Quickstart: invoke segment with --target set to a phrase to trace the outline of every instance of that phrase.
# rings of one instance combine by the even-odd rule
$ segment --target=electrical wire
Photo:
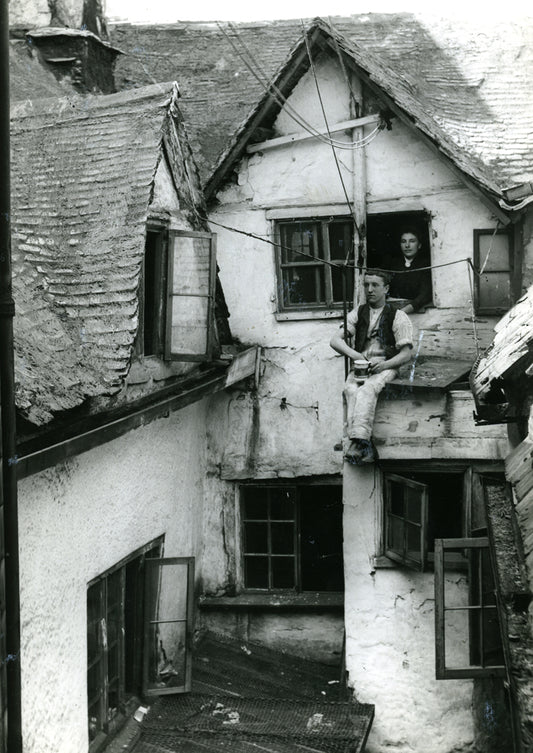
[[[492,249],[495,237],[498,231],[500,225],[500,221],[498,220],[490,241],[489,247],[484,261],[480,270],[480,276],[484,272],[490,256]]]
[[[290,104],[285,96],[274,83],[269,81],[268,77],[242,39],[234,26],[230,24],[235,36],[242,48],[249,57],[253,64],[248,61],[245,56],[238,48],[231,37],[219,22],[218,27],[231,46],[235,53],[242,61],[248,70],[267,93],[271,94],[277,102],[297,124],[312,136],[324,143],[329,144],[333,143],[338,149],[351,150],[364,147],[373,140],[384,126],[381,122],[374,128],[372,132],[359,141],[350,143],[326,137],[315,128]]]

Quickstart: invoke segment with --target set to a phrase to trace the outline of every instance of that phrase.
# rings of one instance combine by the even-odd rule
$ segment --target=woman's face
[[[411,259],[415,257],[419,250],[421,245],[416,235],[410,232],[402,234],[400,244],[401,242],[401,249],[402,253],[407,259]]]

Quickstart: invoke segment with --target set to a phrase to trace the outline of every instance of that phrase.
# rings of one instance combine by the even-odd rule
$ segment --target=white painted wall
[[[19,487],[21,600],[23,737],[25,753],[85,753],[87,749],[87,699],[86,594],[88,582],[152,539],[165,534],[164,556],[199,556],[202,541],[205,464],[205,400],[76,457],[58,466],[22,480]]]
[[[263,369],[255,415],[251,396],[233,393],[228,408],[230,438],[222,449],[220,473],[226,479],[292,477],[342,472],[342,454],[332,448],[341,439],[343,363],[327,345],[340,320],[332,318],[283,321],[277,319],[274,248],[267,244],[214,226],[218,236],[218,257],[233,333],[245,343],[259,343],[264,347]],[[415,575],[399,568],[371,573],[377,528],[375,509],[382,501],[374,489],[374,470],[356,471],[350,467],[345,476],[345,613],[347,636],[347,666],[357,699],[376,704],[376,716],[368,753],[383,753],[391,748],[402,753],[442,753],[466,749],[473,738],[470,681],[437,682],[434,678],[433,574]],[[473,229],[497,226],[489,211],[409,129],[394,119],[392,131],[382,131],[366,150],[368,213],[427,210],[431,215],[431,251],[434,265],[473,257]],[[273,225],[267,217],[268,210],[293,209],[296,219],[301,208],[335,205],[336,212],[348,214],[330,146],[308,140],[243,158],[236,183],[221,189],[212,217],[217,221],[272,240]],[[505,426],[477,428],[472,419],[474,404],[467,392],[441,394],[425,392],[379,402],[375,427],[383,459],[502,459],[508,450]],[[419,355],[473,361],[477,350],[489,345],[496,318],[483,317],[475,330],[472,323],[471,284],[465,261],[433,270],[434,308],[412,317]],[[348,96],[342,73],[334,62],[317,63],[321,91],[326,94],[332,122],[348,118]],[[313,79],[306,74],[289,100],[316,127],[324,126]],[[351,152],[338,151],[347,190],[352,191]],[[283,112],[274,124],[279,135],[301,130]],[[283,396],[289,409],[280,408]]]

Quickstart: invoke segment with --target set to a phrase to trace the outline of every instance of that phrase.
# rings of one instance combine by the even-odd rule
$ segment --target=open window
[[[143,695],[155,695],[183,693],[191,690],[194,577],[194,557],[182,558],[151,559],[146,561],[146,586],[144,648]]]
[[[383,551],[388,559],[415,570],[424,571],[431,567],[434,559],[435,538],[445,536],[449,537],[462,535],[467,525],[467,518],[470,514],[471,484],[471,474],[468,470],[452,472],[435,471],[400,473],[385,472],[383,476]]]
[[[344,591],[342,543],[342,489],[340,485],[303,483],[294,485],[245,485],[241,487],[241,520],[244,587],[249,590],[279,591],[292,590],[296,592],[315,591]]]
[[[431,251],[429,225],[429,215],[422,211],[372,214],[367,215],[367,267],[372,268],[381,268],[389,271],[393,274],[388,299],[400,301],[403,306],[408,301],[413,302],[415,312],[432,303],[432,290],[431,263]],[[414,236],[418,243],[418,250],[407,268],[405,264],[401,241],[403,235]]]
[[[435,549],[436,654],[436,679],[458,679],[505,675],[504,658],[488,539],[484,536],[475,538],[437,539]],[[468,560],[468,583],[458,585],[456,575],[447,578],[448,569],[447,558],[455,553],[460,553]],[[455,569],[452,560],[451,570]]]
[[[216,254],[215,235],[206,232],[169,230],[167,225],[153,222],[147,228],[140,300],[140,317],[138,349],[145,356],[157,356],[167,360],[190,361],[205,361],[211,358],[215,339],[214,308],[216,281]]]
[[[278,301],[279,311],[341,308],[344,300],[342,273],[331,266],[329,262],[343,264],[346,260],[353,266],[354,255],[353,242],[353,219],[349,217],[320,217],[279,221],[276,226],[276,234],[279,245],[277,249]],[[353,283],[354,277],[353,272],[346,275],[346,300],[353,300]]]
[[[158,540],[140,549],[89,584],[87,592],[87,671],[89,751],[98,750],[108,736],[117,731],[126,717],[133,712],[142,696],[190,691],[191,677],[191,649],[194,558],[160,558],[162,541]]]
[[[474,230],[474,265],[479,274],[474,275],[475,286],[474,291],[476,313],[484,315],[497,314],[502,314],[509,310],[513,304],[514,249],[512,233],[504,229],[495,230]]]

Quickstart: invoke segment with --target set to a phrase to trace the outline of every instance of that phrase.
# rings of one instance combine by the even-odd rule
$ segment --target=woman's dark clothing
[[[398,255],[390,258],[383,267],[388,270],[402,272],[398,274],[394,274],[389,289],[389,297],[409,300],[415,312],[432,302],[431,274],[429,269],[420,269],[424,267],[429,267],[430,263],[427,257],[417,255],[413,259],[410,266],[406,268],[403,254],[399,253]]]

